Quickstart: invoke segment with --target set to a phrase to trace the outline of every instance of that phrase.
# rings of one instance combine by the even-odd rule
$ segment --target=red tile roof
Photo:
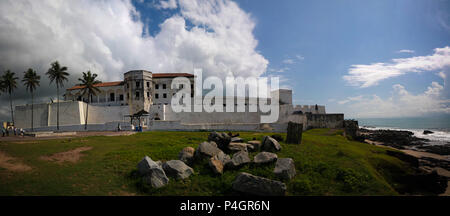
[[[185,73],[156,73],[152,74],[152,77],[155,78],[166,78],[183,77],[194,77],[194,75],[193,74]]]
[[[153,79],[154,78],[165,78],[184,77],[194,77],[194,75],[193,74],[185,73],[156,73],[152,74]],[[105,82],[94,85],[96,87],[106,87],[123,85],[125,83],[122,81],[116,81],[112,82]],[[72,90],[83,89],[84,87],[85,86],[77,85],[67,89],[68,90]]]

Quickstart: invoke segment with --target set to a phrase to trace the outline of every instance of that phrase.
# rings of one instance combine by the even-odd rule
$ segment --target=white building
[[[288,122],[292,121],[304,124],[304,128],[313,127],[341,127],[343,122],[343,114],[326,114],[324,106],[312,105],[296,106],[292,105],[292,90],[281,89],[271,92],[279,94],[279,117],[277,122],[269,124],[260,124],[262,112],[249,112],[249,98],[233,98],[235,105],[241,100],[246,107],[244,112],[173,112],[171,104],[172,98],[178,90],[171,88],[172,80],[176,77],[186,77],[190,82],[190,86],[179,86],[183,88],[190,88],[192,101],[194,96],[194,75],[185,73],[154,73],[143,70],[135,70],[124,73],[124,81],[108,82],[95,85],[101,91],[90,99],[88,119],[88,130],[116,130],[119,124],[122,129],[130,129],[132,124],[136,126],[140,125],[149,130],[230,130],[253,131],[267,130],[276,131],[285,131]],[[81,95],[82,86],[74,86],[67,89],[64,97],[65,101],[60,102],[60,131],[71,131],[84,130],[85,119],[88,95]],[[37,131],[56,130],[56,103],[34,104],[34,127]],[[15,111],[16,127],[31,128],[31,104],[16,106]],[[137,113],[144,114],[139,118],[133,118]],[[226,98],[222,98],[225,107]]]

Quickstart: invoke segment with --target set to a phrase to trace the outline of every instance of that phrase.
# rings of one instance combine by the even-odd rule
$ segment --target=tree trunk
[[[33,123],[34,119],[34,114],[33,116],[34,112],[33,114],[34,111],[33,108],[34,110],[33,104],[34,106],[34,100],[33,91],[31,91],[32,100],[31,109],[32,107],[31,114],[31,131],[34,131]]]
[[[88,116],[88,110],[90,99],[90,95],[88,94],[87,109],[86,108],[85,123],[85,130],[87,130]]]
[[[57,129],[59,132],[59,86],[57,83]]]
[[[14,117],[12,103],[11,92],[9,92],[10,105],[11,115],[12,121],[14,128],[16,126],[14,121]]]

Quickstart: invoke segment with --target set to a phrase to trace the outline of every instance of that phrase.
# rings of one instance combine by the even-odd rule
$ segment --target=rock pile
[[[291,158],[279,158],[274,152],[281,151],[281,146],[277,140],[269,136],[265,136],[262,141],[254,140],[245,143],[243,139],[231,133],[225,133],[211,132],[208,137],[208,141],[200,143],[196,149],[190,147],[186,147],[181,150],[178,155],[178,160],[170,160],[163,163],[159,161],[156,162],[146,155],[137,166],[138,172],[143,178],[145,183],[155,188],[159,188],[167,185],[169,181],[169,177],[177,179],[185,179],[190,177],[195,172],[189,165],[206,160],[208,164],[214,174],[221,175],[228,169],[239,169],[243,166],[251,163],[260,166],[276,163],[274,173],[277,178],[287,181],[293,178],[296,173],[294,162]],[[252,175],[247,173],[240,173],[235,179],[232,184],[232,188],[236,191],[256,195],[273,195],[277,196],[285,194],[286,186],[283,182]],[[255,155],[253,162],[249,156],[249,152],[262,151]],[[228,154],[232,154],[231,158]]]

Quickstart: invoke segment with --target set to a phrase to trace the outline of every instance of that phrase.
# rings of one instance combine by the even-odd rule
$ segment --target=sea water
[[[413,132],[415,137],[424,138],[430,140],[429,144],[434,145],[450,144],[450,115],[443,115],[445,116],[421,117],[399,118],[361,118],[357,119],[360,127],[374,130],[381,129],[400,130],[404,130]],[[424,130],[429,130],[435,132],[427,135],[423,134]]]

